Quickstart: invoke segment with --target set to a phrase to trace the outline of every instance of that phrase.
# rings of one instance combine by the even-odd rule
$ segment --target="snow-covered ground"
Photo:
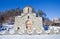
[[[60,34],[58,35],[0,35],[0,39],[60,39]]]
[[[7,35],[14,34],[14,35],[17,34],[18,35],[19,34],[25,35],[25,34],[28,35],[28,34],[32,34],[33,35],[34,34],[34,35],[37,35],[37,34],[60,34],[60,27],[50,26],[48,30],[44,30],[44,29],[39,31],[37,30],[34,27],[33,32],[31,33],[28,30],[20,30],[20,31],[15,30],[10,26],[7,27],[7,30],[2,30],[0,31],[0,34],[2,34],[4,35],[7,34]],[[11,28],[10,30],[9,28]],[[44,30],[44,31],[43,30]]]

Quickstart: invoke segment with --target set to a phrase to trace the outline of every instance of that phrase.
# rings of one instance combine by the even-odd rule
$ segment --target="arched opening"
[[[25,23],[26,25],[26,29],[31,29],[32,25],[32,21],[31,20],[27,20]]]
[[[28,14],[29,12],[29,7],[28,9]]]

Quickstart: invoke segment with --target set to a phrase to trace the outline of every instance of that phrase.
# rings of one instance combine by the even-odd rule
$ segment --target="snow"
[[[0,35],[0,39],[60,39],[60,34],[58,35]]]

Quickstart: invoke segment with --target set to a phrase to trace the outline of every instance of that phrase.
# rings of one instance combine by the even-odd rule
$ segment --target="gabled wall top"
[[[23,13],[33,13],[34,9],[30,6],[26,6],[25,8],[24,6]]]

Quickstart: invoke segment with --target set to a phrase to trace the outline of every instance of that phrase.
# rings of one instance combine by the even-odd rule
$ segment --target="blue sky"
[[[13,9],[18,7],[19,5],[21,10],[22,9],[26,6],[31,5],[37,12],[38,10],[39,9],[40,9],[47,14],[47,17],[51,19],[55,17],[56,17],[60,18],[60,0],[0,0],[0,11],[3,11]]]

